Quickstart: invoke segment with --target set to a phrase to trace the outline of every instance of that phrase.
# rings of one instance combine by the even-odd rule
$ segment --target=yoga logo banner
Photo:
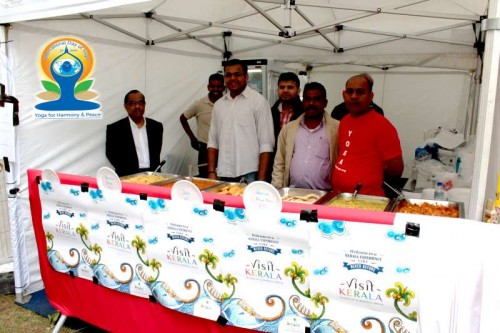
[[[36,96],[43,101],[36,105],[35,119],[102,119],[100,104],[94,101],[99,94],[91,89],[95,80],[90,77],[94,66],[94,55],[93,51],[86,42],[79,38],[71,36],[64,36],[49,41],[43,46],[39,56],[39,69],[43,91]]]

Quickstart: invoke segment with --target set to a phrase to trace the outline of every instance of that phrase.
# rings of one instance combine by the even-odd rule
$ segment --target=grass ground
[[[26,333],[24,332],[43,333],[52,332],[54,326],[49,319],[41,316],[16,304],[15,303],[15,295],[0,295],[0,333]],[[92,333],[102,333],[103,331],[95,328],[83,322],[74,320],[67,320],[67,324],[58,332],[65,333],[77,332]]]

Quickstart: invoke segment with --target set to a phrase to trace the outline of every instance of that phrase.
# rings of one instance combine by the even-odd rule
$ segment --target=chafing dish
[[[125,176],[120,178],[122,182],[126,182],[140,184],[152,184],[160,182],[164,182],[178,177],[180,176],[173,174],[162,173],[148,172],[143,172]]]
[[[438,200],[414,199],[408,198],[404,199],[400,198],[399,200],[395,200],[391,205],[391,211],[402,213],[407,213],[424,215],[439,216],[460,218],[464,218],[464,204],[461,202],[444,201]]]
[[[162,182],[154,184],[160,186],[170,188],[178,181],[181,180],[186,180],[190,181],[197,186],[200,190],[204,190],[209,188],[215,186],[219,185],[221,183],[220,181],[203,178],[196,177],[178,176],[177,178],[171,179],[164,182]]]
[[[388,211],[390,208],[390,199],[383,197],[358,194],[355,198],[352,193],[341,193],[337,195],[328,197],[327,196],[319,202],[320,204],[332,207],[351,208],[366,210],[379,211]]]
[[[294,188],[285,187],[278,190],[281,196],[283,201],[309,204],[313,204],[319,201],[323,197],[328,193],[326,191],[310,189]]]
[[[206,192],[218,193],[228,195],[238,196],[242,196],[245,188],[247,186],[245,183],[233,182],[222,182],[222,183],[204,190]]]

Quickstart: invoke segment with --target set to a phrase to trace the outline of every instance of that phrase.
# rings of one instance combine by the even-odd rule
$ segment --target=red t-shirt
[[[361,116],[357,117],[353,117],[349,114],[342,119],[339,125],[338,153],[337,160],[332,172],[332,183],[333,191],[339,193],[345,192],[349,193],[353,193],[358,183],[362,183],[360,194],[384,196],[384,192],[382,187],[384,174],[384,161],[386,161],[402,155],[402,151],[398,134],[395,128],[386,118],[372,110]]]

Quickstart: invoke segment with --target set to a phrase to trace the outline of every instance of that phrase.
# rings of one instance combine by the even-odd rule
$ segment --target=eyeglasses
[[[245,75],[245,73],[241,72],[237,72],[235,73],[225,73],[224,76],[226,78],[236,77],[235,78],[241,77]]]
[[[128,106],[143,106],[147,103],[144,101],[130,101],[125,104]]]

